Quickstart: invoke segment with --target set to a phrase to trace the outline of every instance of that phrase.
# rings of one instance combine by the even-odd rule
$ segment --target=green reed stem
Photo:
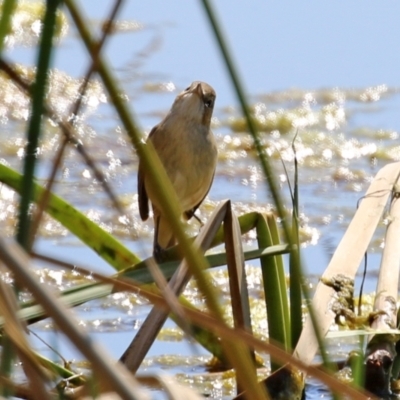
[[[289,352],[291,351],[289,309],[285,274],[282,257],[280,256],[263,256],[260,257],[261,269],[263,277],[264,292],[267,311],[268,327],[269,338],[275,342],[280,343],[285,351]],[[279,244],[279,237],[277,225],[274,217],[268,216],[267,217],[259,218],[257,226],[257,240],[260,248],[267,248]],[[271,368],[272,372],[278,369],[282,365],[271,359]]]
[[[212,28],[214,34],[217,41],[230,77],[236,92],[237,97],[248,126],[249,131],[253,138],[256,151],[269,186],[278,214],[282,221],[285,232],[286,239],[290,244],[291,240],[291,235],[286,222],[285,224],[285,213],[284,204],[279,193],[278,186],[275,179],[275,173],[267,158],[261,143],[254,120],[247,102],[244,90],[235,67],[235,65],[229,51],[218,21],[210,3],[208,0],[201,0]]]
[[[284,231],[285,237],[291,248],[291,262],[290,271],[297,280],[296,284],[297,288],[301,289],[305,297],[309,312],[325,365],[328,365],[323,339],[319,332],[316,317],[311,306],[309,293],[303,282],[303,275],[299,251],[296,241],[290,228],[285,218],[285,213],[284,204],[280,196],[275,178],[273,169],[264,151],[252,116],[247,103],[243,88],[223,35],[219,22],[209,0],[201,0],[204,9],[214,34],[230,77],[247,123],[249,131],[253,138],[255,148],[264,174],[267,180],[274,202],[278,215],[281,219],[282,226]],[[298,308],[295,312],[299,313],[294,318],[295,321],[291,321],[292,332],[295,331],[291,342],[295,344],[296,337],[301,329],[301,316]],[[293,318],[293,312],[290,316]],[[298,293],[295,297],[298,298]]]
[[[35,81],[32,87],[32,111],[27,134],[27,143],[23,172],[23,190],[20,202],[17,231],[17,240],[27,251],[29,246],[30,217],[29,210],[33,193],[34,177],[34,172],[37,154],[36,154],[40,133],[41,123],[43,112],[43,103],[47,85],[47,78],[52,49],[52,43],[56,22],[56,14],[59,3],[59,0],[48,0],[46,4],[46,9],[43,22],[43,26],[40,41],[37,65],[37,72]],[[14,353],[10,340],[5,336],[3,342],[3,349],[1,357],[1,375],[7,377],[11,375]],[[7,397],[11,394],[5,387],[0,393],[3,397]],[[3,25],[2,29],[7,29],[7,25],[11,22],[2,18]],[[13,4],[7,4],[7,12],[10,13],[12,9]],[[7,16],[3,18],[11,18],[11,14]]]
[[[53,47],[53,41],[56,25],[56,15],[60,0],[48,0],[46,3],[46,9],[43,22],[43,26],[40,40],[37,64],[37,71],[35,80],[32,86],[32,110],[27,133],[27,142],[23,171],[23,190],[20,203],[17,232],[17,240],[27,251],[29,247],[30,230],[31,220],[29,209],[33,197],[34,181],[34,174],[37,155],[38,143],[41,131],[42,117],[44,113],[44,101],[47,88],[48,74]]]
[[[303,328],[302,303],[302,286],[305,286],[303,288],[304,296],[308,304],[310,296],[308,291],[306,285],[302,285],[303,278],[301,271],[300,263],[301,261],[299,252],[291,252],[290,255],[289,265],[290,277],[290,304],[291,332],[292,348],[294,349],[296,346],[300,337]],[[292,239],[299,249],[300,248],[299,229],[299,194],[298,171],[298,166],[297,155],[295,145],[297,134],[293,140],[292,147],[294,155],[294,179],[292,205],[293,209],[292,214]]]
[[[212,287],[207,275],[202,272],[208,267],[208,265],[200,250],[192,245],[186,235],[180,220],[180,214],[177,204],[177,196],[160,161],[151,145],[143,143],[141,134],[133,120],[131,112],[121,97],[121,91],[108,66],[99,54],[98,61],[98,71],[119,116],[128,134],[152,181],[159,190],[157,194],[161,200],[163,213],[174,230],[182,253],[185,257],[190,271],[196,278],[199,288],[204,295],[210,312],[219,319],[223,319],[222,311],[216,294]],[[83,18],[74,0],[64,0],[79,33],[89,53],[93,51],[94,41],[87,27],[87,23]],[[251,360],[242,343],[231,342],[228,355],[233,366],[243,372],[242,376],[246,376],[248,371],[251,367]],[[253,385],[252,376],[249,375],[251,390],[254,399],[263,399],[262,389],[258,388],[255,381]]]

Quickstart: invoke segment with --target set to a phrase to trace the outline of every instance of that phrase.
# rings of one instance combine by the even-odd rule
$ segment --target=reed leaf
[[[269,337],[276,342],[281,344],[286,351],[291,350],[290,335],[289,311],[288,306],[286,280],[282,261],[278,260],[279,256],[269,257],[263,257],[260,258],[262,272],[268,323]],[[257,227],[257,240],[260,247],[266,247],[274,245],[274,240],[277,240],[275,228],[273,228],[273,237],[269,225],[273,225],[271,222],[268,224],[266,217],[259,219]],[[277,370],[280,366],[272,360],[271,365],[272,370]]]
[[[32,110],[28,126],[27,137],[27,145],[25,151],[23,171],[23,178],[17,230],[17,240],[27,251],[30,246],[29,242],[30,238],[31,220],[29,209],[33,196],[35,167],[37,159],[37,154],[39,138],[41,132],[42,118],[44,111],[44,102],[47,89],[48,79],[48,69],[49,71],[53,47],[53,38],[55,33],[56,23],[56,14],[61,0],[52,0],[47,2],[43,23],[40,42],[37,65],[37,71],[34,82],[31,87],[32,99]]]
[[[105,231],[66,201],[54,194],[50,194],[48,202],[47,213],[60,223],[83,242],[91,248],[118,271],[140,262],[140,259],[130,251],[120,242],[114,237]],[[19,193],[22,193],[22,175],[1,163],[0,166],[0,181],[6,184]],[[33,181],[33,201],[38,202],[44,193],[45,189]]]

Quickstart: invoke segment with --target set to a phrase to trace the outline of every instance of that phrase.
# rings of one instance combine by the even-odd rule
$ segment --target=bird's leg
[[[201,229],[204,225],[204,224],[199,217],[195,214],[193,214],[193,217],[199,222],[200,226]]]
[[[199,231],[203,228],[204,224],[200,218],[195,214],[193,212],[193,216],[198,222],[200,226],[199,229],[198,233],[199,232],[201,232]]]

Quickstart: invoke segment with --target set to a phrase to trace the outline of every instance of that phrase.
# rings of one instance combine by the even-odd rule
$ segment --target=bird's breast
[[[189,126],[171,130],[167,136],[165,130],[163,136],[153,136],[152,141],[154,146],[177,194],[183,211],[186,211],[196,206],[206,195],[210,187],[215,171],[217,160],[217,149],[214,137],[210,130],[202,129],[195,129]],[[146,189],[152,202],[157,206],[157,201],[152,194],[151,188],[146,185]]]

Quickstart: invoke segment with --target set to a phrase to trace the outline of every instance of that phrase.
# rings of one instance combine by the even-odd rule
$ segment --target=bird
[[[199,81],[194,81],[183,91],[176,96],[171,108],[163,120],[151,130],[146,142],[151,142],[168,176],[177,195],[182,216],[186,220],[191,219],[211,188],[215,173],[218,154],[215,138],[210,128],[212,115],[216,98],[216,92],[209,84]],[[139,159],[138,176],[138,201],[140,217],[144,222],[149,216],[149,201],[152,205],[154,224],[153,257],[160,262],[165,250],[177,243],[172,230],[163,214],[160,201],[153,188],[142,162]]]

